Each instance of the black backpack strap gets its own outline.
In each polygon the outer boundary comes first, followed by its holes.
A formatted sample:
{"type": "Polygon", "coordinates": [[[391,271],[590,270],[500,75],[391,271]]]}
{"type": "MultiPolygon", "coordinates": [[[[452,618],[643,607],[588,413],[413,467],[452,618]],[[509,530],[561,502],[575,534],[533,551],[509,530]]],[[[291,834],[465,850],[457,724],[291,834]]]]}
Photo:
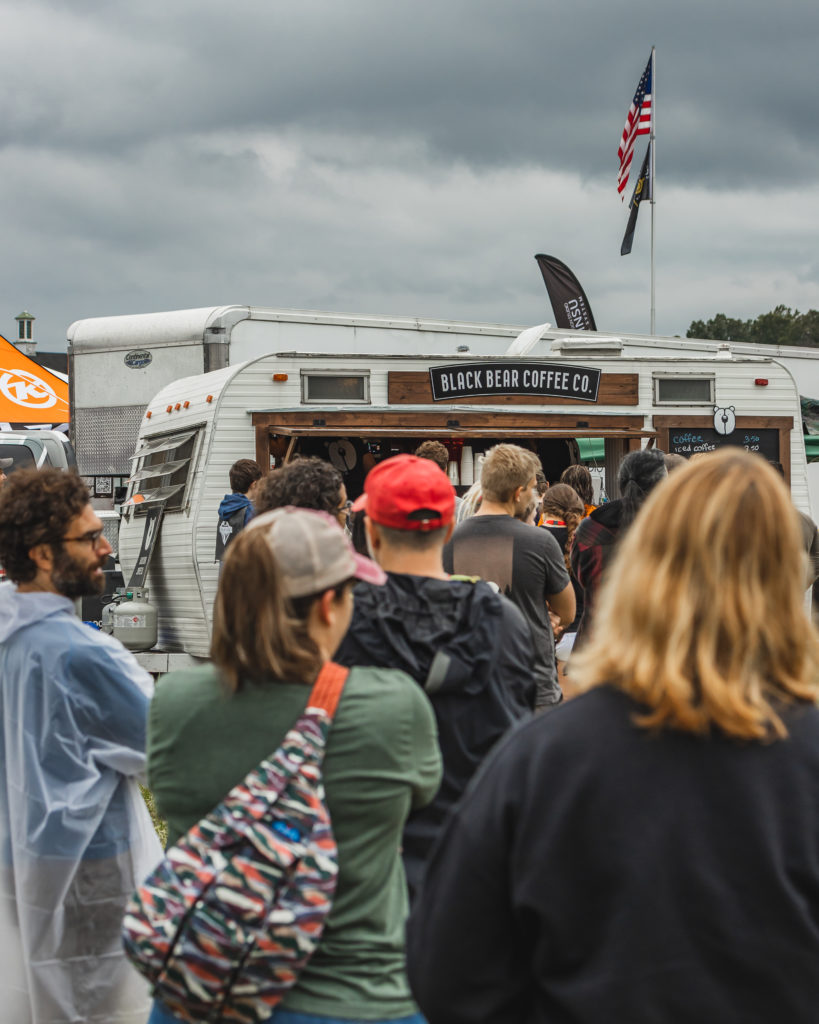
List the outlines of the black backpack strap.
{"type": "Polygon", "coordinates": [[[444,683],[452,660],[451,656],[443,651],[440,650],[436,652],[430,665],[426,678],[423,683],[423,689],[429,694],[433,694],[440,690],[444,683]]]}

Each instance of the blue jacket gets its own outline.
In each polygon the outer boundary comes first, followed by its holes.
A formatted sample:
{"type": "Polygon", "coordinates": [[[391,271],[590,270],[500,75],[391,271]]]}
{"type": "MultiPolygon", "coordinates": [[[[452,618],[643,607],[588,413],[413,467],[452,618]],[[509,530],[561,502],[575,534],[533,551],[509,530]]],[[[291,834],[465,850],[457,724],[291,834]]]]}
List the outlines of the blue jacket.
{"type": "Polygon", "coordinates": [[[228,519],[241,508],[245,508],[245,514],[243,524],[245,527],[253,515],[253,510],[252,505],[247,495],[236,492],[224,496],[220,504],[218,512],[219,519],[228,519]]]}

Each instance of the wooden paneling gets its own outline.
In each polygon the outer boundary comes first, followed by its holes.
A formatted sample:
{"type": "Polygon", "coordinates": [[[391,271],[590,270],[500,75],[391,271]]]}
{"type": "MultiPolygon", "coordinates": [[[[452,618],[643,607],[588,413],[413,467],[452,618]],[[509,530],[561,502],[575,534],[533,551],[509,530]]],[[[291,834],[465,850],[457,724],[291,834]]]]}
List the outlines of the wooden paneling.
{"type": "Polygon", "coordinates": [[[431,429],[457,437],[476,429],[494,435],[512,435],[519,431],[567,436],[602,436],[608,433],[641,435],[654,433],[643,429],[643,417],[636,415],[596,415],[592,406],[587,412],[562,414],[519,413],[515,412],[457,413],[452,411],[408,412],[373,410],[350,411],[252,412],[252,421],[257,430],[257,450],[260,450],[260,428],[267,427],[270,434],[305,433],[317,435],[353,433],[364,436],[374,432],[404,434],[415,432],[422,433],[431,429]]]}
{"type": "MultiPolygon", "coordinates": [[[[436,404],[456,405],[460,404],[504,406],[560,406],[571,405],[579,408],[583,403],[571,398],[556,398],[531,395],[486,396],[451,399],[445,403],[433,402],[429,373],[425,371],[388,371],[388,401],[390,405],[413,405],[436,404]]],[[[635,373],[602,373],[597,403],[587,403],[590,409],[597,405],[636,406],[638,402],[638,391],[639,375],[635,373]]]]}

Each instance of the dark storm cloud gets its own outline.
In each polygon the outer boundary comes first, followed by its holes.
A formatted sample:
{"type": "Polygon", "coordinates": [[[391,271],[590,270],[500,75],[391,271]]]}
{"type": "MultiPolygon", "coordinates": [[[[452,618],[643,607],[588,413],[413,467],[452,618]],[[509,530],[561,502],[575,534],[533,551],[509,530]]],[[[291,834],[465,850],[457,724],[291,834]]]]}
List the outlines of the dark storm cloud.
{"type": "Polygon", "coordinates": [[[718,312],[752,317],[778,303],[819,306],[815,232],[819,147],[815,105],[819,10],[811,3],[703,2],[580,0],[573,5],[515,0],[236,0],[232,3],[144,0],[29,0],[4,4],[4,67],[0,77],[0,209],[7,248],[0,288],[1,332],[20,308],[31,308],[46,347],[54,347],[76,317],[235,302],[519,323],[547,320],[551,314],[532,254],[552,251],[578,272],[602,330],[647,330],[648,212],[641,214],[632,257],[618,257],[626,216],[614,189],[617,145],[630,99],[653,42],[658,46],[658,331],[683,334],[690,320],[718,312]]]}
{"type": "Polygon", "coordinates": [[[530,162],[591,177],[612,174],[620,125],[652,42],[658,45],[658,97],[664,177],[674,182],[694,175],[718,188],[738,184],[811,178],[819,168],[819,141],[814,95],[819,9],[799,2],[772,7],[754,0],[709,4],[580,2],[573,6],[489,0],[378,0],[216,4],[148,3],[64,4],[57,7],[57,32],[38,49],[36,65],[28,70],[28,99],[6,119],[9,141],[32,143],[46,135],[59,147],[119,148],[184,132],[293,127],[363,133],[388,138],[404,135],[419,138],[438,159],[491,166],[530,162]]]}

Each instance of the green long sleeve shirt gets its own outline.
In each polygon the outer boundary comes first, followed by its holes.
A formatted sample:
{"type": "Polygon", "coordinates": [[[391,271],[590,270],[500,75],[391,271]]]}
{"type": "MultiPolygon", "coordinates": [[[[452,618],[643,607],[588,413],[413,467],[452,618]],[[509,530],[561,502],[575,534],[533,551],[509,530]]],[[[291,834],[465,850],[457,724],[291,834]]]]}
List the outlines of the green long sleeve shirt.
{"type": "MultiPolygon", "coordinates": [[[[441,764],[434,714],[424,693],[411,678],[398,671],[355,667],[348,677],[330,733],[323,769],[326,796],[338,848],[339,876],[335,898],[320,945],[282,1005],[290,1010],[318,1015],[371,1019],[406,1016],[415,1012],[404,969],[404,927],[407,911],[406,885],[400,855],[401,833],[409,812],[430,802],[440,784],[441,764]]],[[[309,685],[273,681],[228,694],[212,665],[170,673],[159,682],[149,713],[148,776],[159,812],[167,819],[171,844],[218,804],[228,791],[279,745],[306,706],[309,685]]]]}

